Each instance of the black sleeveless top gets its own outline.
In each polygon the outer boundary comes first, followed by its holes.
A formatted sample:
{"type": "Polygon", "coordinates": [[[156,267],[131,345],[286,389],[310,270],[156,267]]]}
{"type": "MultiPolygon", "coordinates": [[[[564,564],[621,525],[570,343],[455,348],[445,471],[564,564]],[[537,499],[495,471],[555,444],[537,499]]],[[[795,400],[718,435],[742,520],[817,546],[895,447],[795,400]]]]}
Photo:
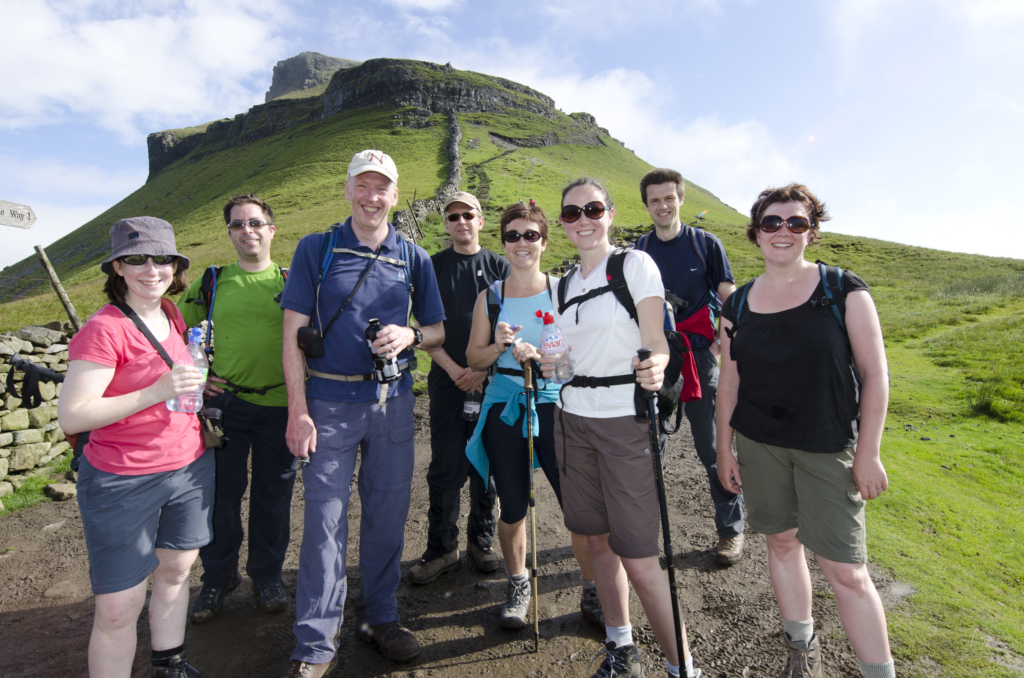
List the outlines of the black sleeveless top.
{"type": "MultiPolygon", "coordinates": [[[[853,358],[848,339],[830,308],[812,305],[811,300],[799,306],[776,313],[763,314],[751,311],[748,304],[740,313],[741,319],[732,339],[731,349],[740,377],[737,403],[729,425],[749,439],[766,444],[817,453],[838,453],[856,442],[859,413],[859,395],[853,358]]],[[[845,293],[868,289],[866,283],[853,273],[844,270],[845,293]]],[[[723,305],[723,316],[735,324],[730,296],[723,305]]],[[[811,299],[820,299],[825,293],[820,281],[811,299]]]]}

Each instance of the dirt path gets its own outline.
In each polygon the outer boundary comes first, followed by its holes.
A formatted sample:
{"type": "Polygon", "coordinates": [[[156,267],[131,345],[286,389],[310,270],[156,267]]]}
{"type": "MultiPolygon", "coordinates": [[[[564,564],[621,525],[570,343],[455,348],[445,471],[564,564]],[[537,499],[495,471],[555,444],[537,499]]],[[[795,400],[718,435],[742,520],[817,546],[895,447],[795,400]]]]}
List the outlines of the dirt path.
{"type": "MultiPolygon", "coordinates": [[[[556,500],[542,473],[538,473],[538,526],[541,619],[540,653],[533,653],[533,629],[513,633],[499,628],[496,617],[504,595],[504,569],[488,576],[478,574],[464,556],[462,569],[421,588],[402,583],[397,592],[404,623],[416,634],[423,649],[415,663],[395,665],[354,636],[353,614],[359,587],[357,536],[361,509],[355,492],[350,509],[349,592],[336,676],[399,676],[443,678],[486,674],[497,678],[529,676],[581,676],[600,647],[604,631],[580,618],[578,576],[556,500]]],[[[680,594],[696,662],[708,676],[775,676],[784,666],[780,623],[768,577],[764,536],[748,535],[746,556],[734,567],[722,570],[714,563],[714,531],[706,478],[685,430],[671,439],[668,457],[669,506],[680,594]]],[[[88,581],[86,552],[76,503],[45,503],[0,520],[0,678],[83,676],[93,607],[88,581]]],[[[292,644],[293,605],[282,615],[265,615],[256,609],[247,581],[227,597],[222,614],[209,624],[189,627],[186,644],[189,657],[206,678],[276,677],[284,674],[292,644]]],[[[812,563],[815,580],[814,616],[823,647],[827,676],[860,676],[859,669],[839,624],[831,592],[812,563]]],[[[426,398],[417,401],[416,471],[405,545],[404,568],[413,565],[425,548],[427,493],[425,475],[430,456],[426,398]]],[[[664,675],[663,663],[636,597],[630,599],[636,638],[649,676],[664,675]]],[[[284,584],[293,594],[303,514],[302,490],[298,483],[292,513],[293,538],[285,565],[284,584]]],[[[148,676],[148,630],[144,614],[138,626],[139,646],[133,676],[148,676]]],[[[899,604],[901,586],[873,572],[887,605],[899,604]]],[[[199,593],[198,565],[192,574],[192,599],[199,593]]]]}

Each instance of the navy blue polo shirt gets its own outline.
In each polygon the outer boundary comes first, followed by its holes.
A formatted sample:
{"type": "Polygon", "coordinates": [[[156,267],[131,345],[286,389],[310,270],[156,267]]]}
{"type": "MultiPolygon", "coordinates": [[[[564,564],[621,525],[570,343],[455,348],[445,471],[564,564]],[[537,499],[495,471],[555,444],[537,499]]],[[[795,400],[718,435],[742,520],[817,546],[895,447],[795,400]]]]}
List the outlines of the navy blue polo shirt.
{"type": "MultiPolygon", "coordinates": [[[[663,243],[652,231],[646,239],[646,248],[639,242],[637,248],[645,251],[653,258],[661,273],[665,289],[688,302],[688,307],[676,318],[681,321],[712,301],[708,283],[709,276],[715,291],[722,282],[734,282],[733,273],[721,241],[713,234],[703,231],[706,251],[707,272],[695,250],[691,234],[695,229],[683,223],[678,237],[663,243]]],[[[704,349],[709,345],[706,339],[697,335],[689,335],[695,348],[704,349]]],[[[697,231],[696,236],[699,245],[701,233],[697,231]]]]}
{"type": "MultiPolygon", "coordinates": [[[[409,295],[405,268],[379,260],[350,303],[331,327],[324,340],[325,356],[307,360],[310,368],[319,372],[351,375],[372,373],[374,369],[369,347],[364,333],[371,318],[378,318],[381,325],[406,326],[409,295]]],[[[302,238],[295,250],[280,307],[313,317],[313,327],[326,325],[367,269],[370,259],[349,254],[335,253],[319,292],[319,309],[315,311],[323,234],[312,234],[302,238]]],[[[410,243],[407,248],[415,259],[413,270],[415,292],[412,299],[413,314],[422,327],[446,320],[430,256],[422,248],[410,243]]],[[[311,377],[306,381],[306,396],[314,398],[344,402],[362,402],[376,400],[378,396],[377,381],[347,382],[311,377]]],[[[338,233],[336,246],[370,254],[376,254],[360,242],[352,230],[349,218],[338,233]]],[[[400,237],[388,222],[388,234],[381,246],[381,256],[402,259],[400,237]]],[[[388,398],[399,395],[412,388],[413,379],[404,371],[402,379],[389,387],[388,398]]]]}

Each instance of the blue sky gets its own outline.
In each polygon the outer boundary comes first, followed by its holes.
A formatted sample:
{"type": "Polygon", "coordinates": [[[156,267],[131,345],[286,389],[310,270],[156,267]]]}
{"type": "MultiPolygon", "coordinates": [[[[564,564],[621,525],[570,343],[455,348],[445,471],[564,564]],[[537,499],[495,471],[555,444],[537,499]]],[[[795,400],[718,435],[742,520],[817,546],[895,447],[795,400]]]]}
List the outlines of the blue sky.
{"type": "Polygon", "coordinates": [[[84,223],[143,184],[147,174],[147,133],[229,117],[263,101],[276,62],[306,50],[358,60],[380,57],[416,58],[509,78],[547,93],[564,111],[586,111],[649,163],[675,168],[745,214],[761,188],[796,180],[808,184],[831,208],[831,230],[941,249],[1024,258],[1024,242],[1015,198],[1024,183],[1024,3],[1014,0],[834,0],[825,3],[778,0],[685,0],[625,3],[600,0],[556,2],[479,3],[462,0],[381,0],[363,3],[272,0],[0,0],[0,24],[6,26],[0,48],[0,199],[31,205],[39,217],[31,231],[0,226],[0,268],[32,254],[31,245],[47,244],[84,223]]]}

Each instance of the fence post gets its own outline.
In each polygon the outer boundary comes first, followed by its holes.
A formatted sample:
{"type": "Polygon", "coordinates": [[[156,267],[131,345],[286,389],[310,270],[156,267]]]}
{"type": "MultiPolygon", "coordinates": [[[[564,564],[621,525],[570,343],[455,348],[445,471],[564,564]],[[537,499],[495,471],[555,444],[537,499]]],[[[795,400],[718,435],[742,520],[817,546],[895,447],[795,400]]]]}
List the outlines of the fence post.
{"type": "Polygon", "coordinates": [[[81,322],[55,271],[49,261],[42,247],[37,245],[34,248],[44,268],[46,269],[55,292],[63,305],[76,332],[81,329],[81,322]]]}

